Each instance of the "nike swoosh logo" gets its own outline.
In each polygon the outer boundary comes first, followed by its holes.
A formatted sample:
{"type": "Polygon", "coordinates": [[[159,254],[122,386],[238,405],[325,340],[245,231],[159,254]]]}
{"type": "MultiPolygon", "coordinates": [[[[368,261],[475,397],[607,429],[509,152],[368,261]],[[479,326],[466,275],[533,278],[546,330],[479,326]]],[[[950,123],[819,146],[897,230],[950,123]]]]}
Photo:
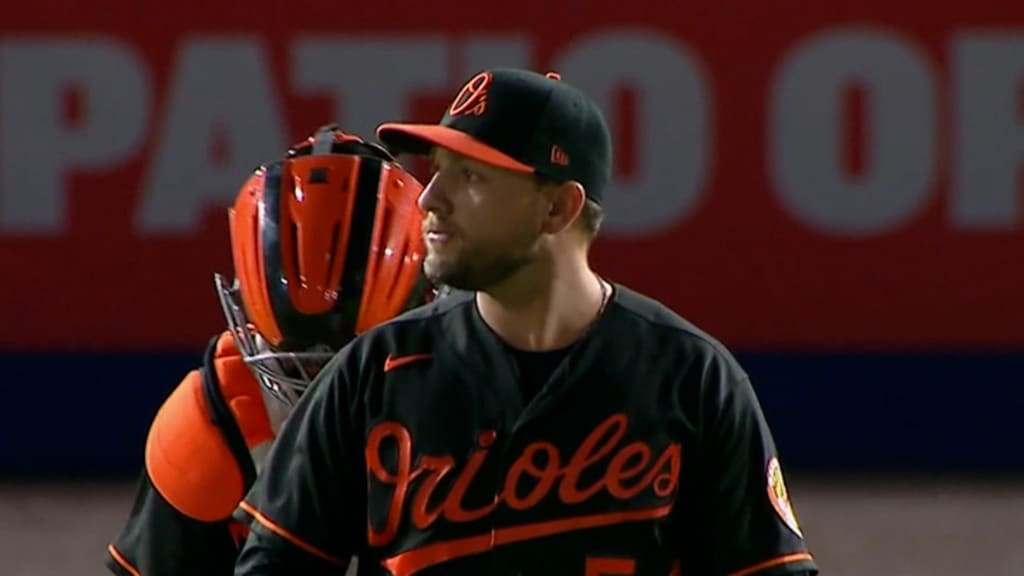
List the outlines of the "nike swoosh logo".
{"type": "Polygon", "coordinates": [[[396,356],[389,354],[385,361],[384,368],[384,373],[414,362],[432,358],[432,354],[426,353],[415,354],[400,356],[396,356]]]}

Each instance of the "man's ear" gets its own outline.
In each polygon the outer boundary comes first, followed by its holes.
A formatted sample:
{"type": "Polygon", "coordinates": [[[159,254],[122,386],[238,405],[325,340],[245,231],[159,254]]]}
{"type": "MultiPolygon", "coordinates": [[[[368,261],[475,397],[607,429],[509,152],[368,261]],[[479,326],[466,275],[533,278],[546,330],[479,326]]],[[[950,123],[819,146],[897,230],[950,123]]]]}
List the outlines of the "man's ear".
{"type": "Polygon", "coordinates": [[[586,200],[586,194],[582,185],[574,181],[544,185],[550,188],[550,201],[549,212],[544,224],[543,231],[550,234],[557,234],[572,225],[580,215],[586,200]]]}

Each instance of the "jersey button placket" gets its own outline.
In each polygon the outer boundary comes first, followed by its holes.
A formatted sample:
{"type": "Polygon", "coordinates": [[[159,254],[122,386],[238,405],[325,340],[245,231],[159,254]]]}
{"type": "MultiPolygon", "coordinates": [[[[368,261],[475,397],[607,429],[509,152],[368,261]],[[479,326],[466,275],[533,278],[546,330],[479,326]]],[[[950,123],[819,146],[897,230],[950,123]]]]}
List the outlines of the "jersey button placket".
{"type": "Polygon", "coordinates": [[[513,488],[506,485],[510,468],[510,456],[516,453],[515,449],[518,444],[516,439],[517,435],[513,431],[505,434],[495,453],[498,459],[496,469],[494,489],[495,507],[490,519],[491,541],[491,552],[495,567],[499,567],[501,576],[516,576],[522,573],[512,554],[499,545],[496,537],[498,530],[509,525],[507,518],[509,513],[504,492],[513,488]]]}
{"type": "Polygon", "coordinates": [[[494,456],[496,460],[495,473],[491,480],[492,484],[491,489],[493,496],[494,507],[489,519],[490,538],[489,549],[493,564],[500,566],[502,558],[496,547],[497,545],[496,539],[497,519],[501,509],[501,494],[506,474],[505,465],[505,455],[508,436],[503,434],[499,442],[497,431],[492,431],[494,442],[494,456]]]}

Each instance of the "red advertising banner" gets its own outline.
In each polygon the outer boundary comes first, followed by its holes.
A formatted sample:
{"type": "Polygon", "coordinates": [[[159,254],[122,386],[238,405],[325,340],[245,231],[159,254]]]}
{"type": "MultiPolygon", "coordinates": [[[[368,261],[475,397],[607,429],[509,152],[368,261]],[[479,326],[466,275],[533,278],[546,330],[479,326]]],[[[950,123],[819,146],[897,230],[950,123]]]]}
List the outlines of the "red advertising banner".
{"type": "Polygon", "coordinates": [[[523,0],[500,10],[467,0],[353,5],[315,0],[298,4],[263,1],[152,5],[105,0],[23,3],[5,10],[0,29],[0,347],[8,349],[154,349],[197,346],[222,325],[211,275],[230,270],[225,210],[249,170],[328,120],[369,138],[378,122],[400,119],[435,121],[458,85],[481,67],[506,64],[557,71],[595,97],[609,115],[617,143],[616,176],[594,262],[605,275],[660,299],[735,348],[881,348],[1024,347],[1024,178],[1024,3],[982,0],[967,4],[871,0],[842,4],[791,0],[769,3],[562,2],[523,0]]]}

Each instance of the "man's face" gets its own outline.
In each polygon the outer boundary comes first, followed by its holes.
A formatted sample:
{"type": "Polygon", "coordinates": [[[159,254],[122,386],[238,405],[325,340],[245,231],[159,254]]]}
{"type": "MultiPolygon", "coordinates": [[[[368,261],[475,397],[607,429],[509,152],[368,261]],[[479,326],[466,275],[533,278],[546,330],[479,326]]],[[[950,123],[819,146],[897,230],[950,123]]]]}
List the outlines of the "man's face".
{"type": "Polygon", "coordinates": [[[424,214],[423,228],[427,251],[423,271],[431,281],[464,290],[484,290],[501,282],[537,258],[539,242],[545,217],[550,209],[550,203],[532,175],[511,171],[482,163],[438,147],[432,154],[434,174],[418,200],[424,214]]]}

